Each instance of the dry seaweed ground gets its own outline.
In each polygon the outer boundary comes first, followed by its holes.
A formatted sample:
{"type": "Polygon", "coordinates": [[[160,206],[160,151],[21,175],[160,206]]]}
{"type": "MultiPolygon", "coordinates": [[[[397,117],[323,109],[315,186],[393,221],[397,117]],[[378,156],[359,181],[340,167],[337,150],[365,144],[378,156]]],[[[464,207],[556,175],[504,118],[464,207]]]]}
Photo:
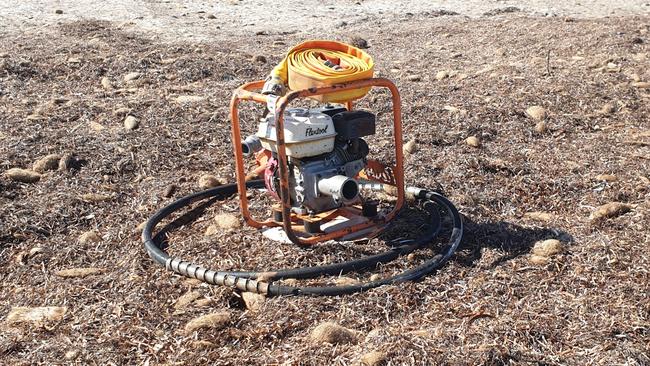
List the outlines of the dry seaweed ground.
{"type": "MultiPolygon", "coordinates": [[[[0,312],[4,318],[13,307],[66,306],[64,317],[56,322],[3,324],[0,336],[2,364],[350,364],[372,350],[385,353],[388,364],[595,364],[650,365],[650,229],[650,134],[650,90],[633,86],[636,79],[650,82],[649,19],[635,17],[589,20],[527,18],[509,15],[501,18],[411,17],[380,28],[369,24],[336,30],[334,37],[345,40],[356,34],[369,40],[379,73],[396,81],[402,92],[405,137],[417,141],[418,151],[407,158],[409,184],[428,186],[437,180],[466,217],[466,238],[460,252],[442,270],[420,282],[382,288],[350,296],[325,298],[268,298],[259,311],[248,311],[232,289],[209,287],[170,274],[147,258],[139,239],[138,224],[173,198],[162,197],[168,184],[178,185],[174,198],[198,190],[197,179],[208,172],[233,181],[227,107],[231,90],[248,80],[262,78],[290,45],[311,35],[271,33],[199,43],[157,43],[104,22],[79,22],[60,25],[50,33],[7,36],[0,41],[0,170],[29,167],[47,153],[73,154],[66,170],[46,172],[37,183],[26,184],[0,177],[0,312]],[[322,321],[334,321],[357,332],[350,344],[321,344],[310,341],[309,333],[322,321]],[[560,238],[566,249],[543,264],[531,263],[529,253],[536,240],[560,238]],[[185,324],[197,316],[222,311],[229,315],[225,327],[184,333],[185,324]],[[588,219],[597,206],[614,201],[634,205],[629,213],[596,222],[588,219]],[[547,109],[546,130],[537,133],[525,110],[534,104],[547,109]],[[80,278],[54,275],[62,269],[97,267],[102,273],[80,278]],[[125,108],[140,121],[139,128],[130,132],[123,127],[125,108]],[[198,298],[187,307],[173,306],[179,297],[194,290],[198,298]],[[205,97],[187,104],[175,101],[181,94],[205,97]],[[101,237],[78,242],[82,233],[95,230],[101,237]],[[471,134],[483,142],[477,149],[464,143],[471,134]],[[523,215],[528,212],[549,213],[542,221],[523,215]],[[142,75],[128,84],[122,78],[131,71],[142,75]],[[110,91],[100,83],[104,76],[114,85],[110,91]],[[267,56],[268,64],[252,59],[256,54],[267,56]],[[603,173],[616,176],[608,181],[595,178],[603,173]],[[448,71],[450,76],[437,81],[439,71],[448,71]]],[[[238,212],[235,199],[208,208],[204,216],[173,235],[170,251],[214,268],[259,268],[334,259],[363,251],[362,246],[326,245],[311,252],[266,241],[252,229],[202,236],[212,217],[219,212],[238,212]]],[[[379,112],[386,123],[390,105],[387,94],[376,91],[359,105],[379,112]]],[[[386,145],[386,135],[374,142],[386,145]]]]}

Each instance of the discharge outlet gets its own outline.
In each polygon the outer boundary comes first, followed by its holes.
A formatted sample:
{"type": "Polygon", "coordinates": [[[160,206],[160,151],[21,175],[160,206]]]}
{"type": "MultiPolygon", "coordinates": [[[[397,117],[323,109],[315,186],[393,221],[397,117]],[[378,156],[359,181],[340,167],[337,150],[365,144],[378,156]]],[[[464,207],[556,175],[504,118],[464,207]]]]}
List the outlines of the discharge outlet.
{"type": "Polygon", "coordinates": [[[335,175],[335,176],[319,180],[318,183],[318,189],[320,193],[330,196],[337,200],[341,200],[345,202],[349,202],[355,200],[359,193],[359,188],[358,184],[354,179],[341,175],[335,175]]]}

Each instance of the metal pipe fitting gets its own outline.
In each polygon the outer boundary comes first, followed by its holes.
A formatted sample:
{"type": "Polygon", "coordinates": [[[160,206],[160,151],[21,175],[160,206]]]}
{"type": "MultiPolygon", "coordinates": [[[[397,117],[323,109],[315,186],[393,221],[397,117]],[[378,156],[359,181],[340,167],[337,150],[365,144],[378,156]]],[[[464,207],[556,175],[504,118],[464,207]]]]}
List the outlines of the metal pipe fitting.
{"type": "Polygon", "coordinates": [[[258,137],[254,135],[250,135],[243,141],[241,147],[242,147],[242,151],[244,156],[250,156],[259,151],[263,149],[260,139],[258,137]]]}
{"type": "Polygon", "coordinates": [[[337,200],[341,200],[345,202],[350,202],[357,198],[359,191],[359,185],[354,179],[341,175],[336,175],[331,177],[319,180],[317,185],[320,193],[330,196],[337,200]]]}

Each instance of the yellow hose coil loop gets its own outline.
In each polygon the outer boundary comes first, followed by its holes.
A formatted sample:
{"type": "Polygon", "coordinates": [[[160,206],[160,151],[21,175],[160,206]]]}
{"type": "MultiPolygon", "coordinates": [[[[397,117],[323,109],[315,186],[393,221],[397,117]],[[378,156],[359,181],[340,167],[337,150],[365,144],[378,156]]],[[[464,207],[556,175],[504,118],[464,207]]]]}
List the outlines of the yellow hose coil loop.
{"type": "MultiPolygon", "coordinates": [[[[312,40],[298,45],[289,50],[287,55],[273,70],[269,78],[288,86],[292,90],[299,90],[314,87],[329,86],[356,80],[368,79],[373,77],[374,63],[371,57],[363,51],[350,45],[334,41],[312,40]]],[[[363,97],[371,88],[361,88],[311,97],[322,102],[342,103],[363,97]]]]}

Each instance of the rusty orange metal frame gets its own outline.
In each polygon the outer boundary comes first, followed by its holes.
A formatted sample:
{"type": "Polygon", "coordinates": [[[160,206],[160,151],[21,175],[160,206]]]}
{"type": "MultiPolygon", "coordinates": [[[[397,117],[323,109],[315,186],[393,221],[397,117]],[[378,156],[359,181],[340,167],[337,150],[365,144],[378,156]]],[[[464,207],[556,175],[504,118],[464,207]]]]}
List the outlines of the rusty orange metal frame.
{"type": "MultiPolygon", "coordinates": [[[[375,229],[369,237],[382,230],[387,222],[393,219],[404,203],[404,180],[401,117],[401,100],[398,89],[390,80],[383,78],[373,78],[329,86],[293,91],[275,100],[276,141],[280,179],[280,194],[283,220],[281,224],[289,239],[294,243],[300,245],[309,245],[327,240],[340,238],[358,231],[374,227],[375,229]],[[291,102],[297,99],[366,87],[381,87],[389,89],[392,95],[393,119],[393,131],[395,143],[395,153],[396,163],[392,170],[397,190],[397,201],[392,211],[381,218],[376,218],[363,223],[352,225],[336,231],[305,238],[301,238],[296,235],[292,226],[287,159],[284,135],[284,111],[291,102]]],[[[241,134],[238,107],[241,100],[246,100],[266,104],[271,100],[265,95],[252,91],[262,89],[264,81],[255,81],[243,85],[235,90],[230,105],[230,110],[232,129],[232,141],[235,158],[237,183],[242,214],[247,224],[256,228],[279,226],[280,224],[272,220],[260,222],[252,217],[248,207],[248,200],[246,196],[246,176],[241,145],[241,134]]],[[[352,110],[352,102],[346,102],[347,109],[352,110]]]]}

